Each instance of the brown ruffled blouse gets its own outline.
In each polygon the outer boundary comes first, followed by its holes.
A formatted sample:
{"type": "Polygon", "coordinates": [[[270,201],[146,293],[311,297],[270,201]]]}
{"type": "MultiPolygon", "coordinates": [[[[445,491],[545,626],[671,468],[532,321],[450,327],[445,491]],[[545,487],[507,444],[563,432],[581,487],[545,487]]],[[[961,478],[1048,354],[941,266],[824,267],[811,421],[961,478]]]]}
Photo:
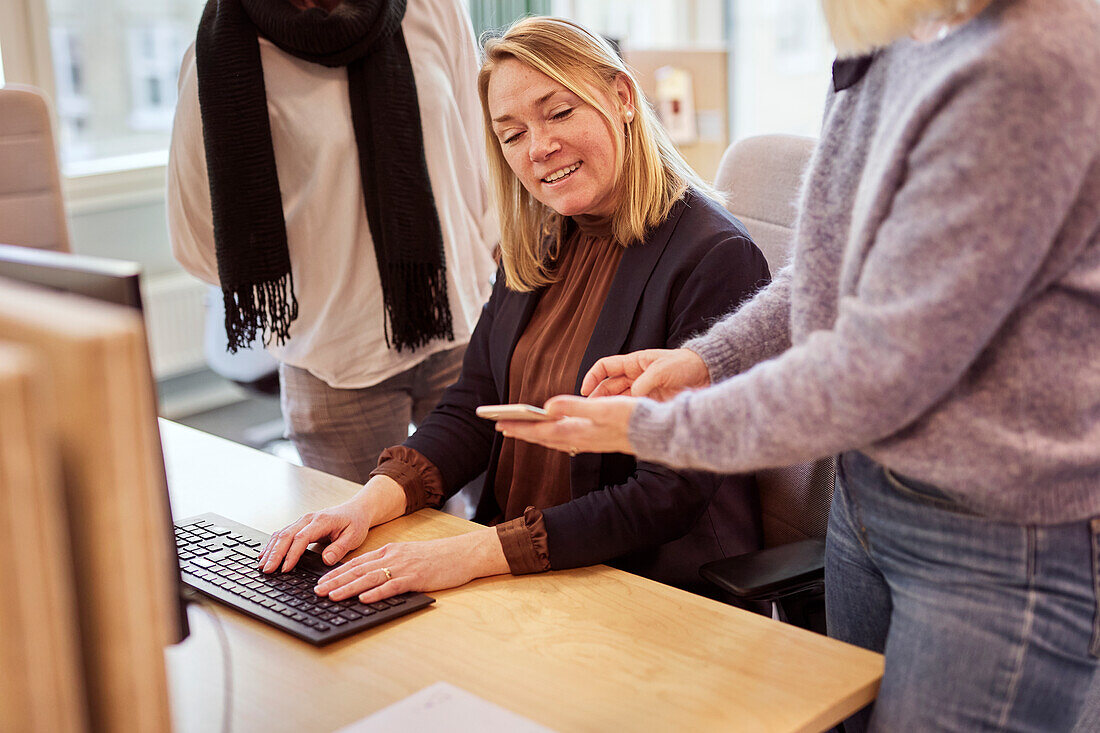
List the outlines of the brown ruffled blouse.
{"type": "MultiPolygon", "coordinates": [[[[545,289],[528,324],[517,343],[509,367],[509,402],[541,405],[554,394],[574,394],[580,365],[620,261],[623,248],[612,240],[609,219],[593,217],[573,217],[577,226],[563,245],[558,265],[559,280],[545,289]]],[[[493,489],[503,513],[494,520],[511,573],[518,574],[549,570],[546,532],[540,510],[570,501],[569,455],[506,437],[503,442],[493,489]]],[[[371,475],[388,475],[400,484],[406,493],[407,513],[426,506],[440,506],[445,494],[439,470],[423,455],[402,445],[385,450],[371,475]]]]}

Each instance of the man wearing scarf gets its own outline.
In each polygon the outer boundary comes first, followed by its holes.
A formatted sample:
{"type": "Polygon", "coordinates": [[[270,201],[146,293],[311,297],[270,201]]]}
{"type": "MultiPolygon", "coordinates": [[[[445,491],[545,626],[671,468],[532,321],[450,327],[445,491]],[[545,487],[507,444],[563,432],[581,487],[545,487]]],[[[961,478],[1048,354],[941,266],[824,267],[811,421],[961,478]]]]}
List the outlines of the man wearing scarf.
{"type": "Polygon", "coordinates": [[[409,424],[428,412],[460,369],[462,352],[487,296],[496,231],[485,193],[483,140],[476,86],[477,59],[468,17],[458,0],[361,0],[208,0],[194,45],[184,56],[169,165],[168,216],[173,252],[187,271],[222,288],[229,351],[260,338],[278,360],[286,430],[307,465],[362,483],[384,448],[403,440],[409,424]]]}

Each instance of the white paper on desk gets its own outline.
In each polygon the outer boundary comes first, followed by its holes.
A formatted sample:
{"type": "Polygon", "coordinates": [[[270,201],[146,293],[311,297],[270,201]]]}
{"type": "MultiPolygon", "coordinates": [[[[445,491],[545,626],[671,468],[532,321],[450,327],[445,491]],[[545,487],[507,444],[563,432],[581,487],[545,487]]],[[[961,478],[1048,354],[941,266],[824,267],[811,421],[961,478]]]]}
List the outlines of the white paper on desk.
{"type": "Polygon", "coordinates": [[[551,729],[541,726],[506,709],[482,699],[451,684],[440,681],[336,732],[338,733],[435,733],[443,731],[450,733],[552,733],[551,729]]]}

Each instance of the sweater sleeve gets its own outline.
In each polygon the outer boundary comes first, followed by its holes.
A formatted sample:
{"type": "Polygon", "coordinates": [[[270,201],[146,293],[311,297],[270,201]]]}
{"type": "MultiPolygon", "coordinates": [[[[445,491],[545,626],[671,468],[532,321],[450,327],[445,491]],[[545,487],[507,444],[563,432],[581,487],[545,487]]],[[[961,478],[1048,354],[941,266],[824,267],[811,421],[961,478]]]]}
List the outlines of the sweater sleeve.
{"type": "Polygon", "coordinates": [[[212,215],[199,101],[194,49],[193,43],[182,60],[178,85],[178,98],[171,138],[166,185],[166,211],[170,244],[173,255],[189,273],[211,284],[219,284],[216,259],[212,215]]]}
{"type": "Polygon", "coordinates": [[[1092,82],[1057,59],[1043,63],[1022,58],[1005,74],[1005,59],[975,64],[928,107],[930,111],[912,127],[904,151],[875,165],[898,167],[894,188],[862,192],[856,206],[865,207],[867,253],[852,288],[845,287],[832,328],[814,331],[798,345],[734,378],[663,404],[642,400],[631,417],[629,439],[639,457],[675,466],[737,472],[793,463],[872,444],[905,428],[954,389],[966,390],[965,375],[1001,328],[1011,328],[1012,312],[1025,302],[1097,155],[1100,108],[1092,82]]]}
{"type": "Polygon", "coordinates": [[[717,383],[731,376],[742,372],[755,364],[777,356],[790,346],[789,316],[790,270],[789,265],[778,272],[772,282],[732,314],[714,324],[707,332],[686,342],[682,346],[697,353],[707,366],[711,383],[717,383]]]}

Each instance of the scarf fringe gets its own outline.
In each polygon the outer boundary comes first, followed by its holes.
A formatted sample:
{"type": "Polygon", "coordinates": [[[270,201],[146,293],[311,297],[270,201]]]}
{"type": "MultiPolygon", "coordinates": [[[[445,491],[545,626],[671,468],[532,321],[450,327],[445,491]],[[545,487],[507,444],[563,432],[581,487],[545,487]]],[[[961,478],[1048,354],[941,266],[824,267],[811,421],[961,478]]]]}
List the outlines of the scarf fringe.
{"type": "Polygon", "coordinates": [[[446,338],[449,342],[454,340],[452,319],[447,293],[445,268],[427,263],[392,263],[385,266],[385,274],[382,279],[385,305],[385,330],[387,346],[400,352],[406,348],[415,350],[438,338],[446,338]]]}
{"type": "Polygon", "coordinates": [[[294,294],[292,277],[289,272],[278,279],[242,286],[234,290],[222,290],[226,316],[225,321],[228,342],[227,349],[231,354],[242,348],[247,348],[262,334],[264,346],[273,344],[283,345],[289,337],[289,327],[298,315],[298,304],[294,294]]]}

